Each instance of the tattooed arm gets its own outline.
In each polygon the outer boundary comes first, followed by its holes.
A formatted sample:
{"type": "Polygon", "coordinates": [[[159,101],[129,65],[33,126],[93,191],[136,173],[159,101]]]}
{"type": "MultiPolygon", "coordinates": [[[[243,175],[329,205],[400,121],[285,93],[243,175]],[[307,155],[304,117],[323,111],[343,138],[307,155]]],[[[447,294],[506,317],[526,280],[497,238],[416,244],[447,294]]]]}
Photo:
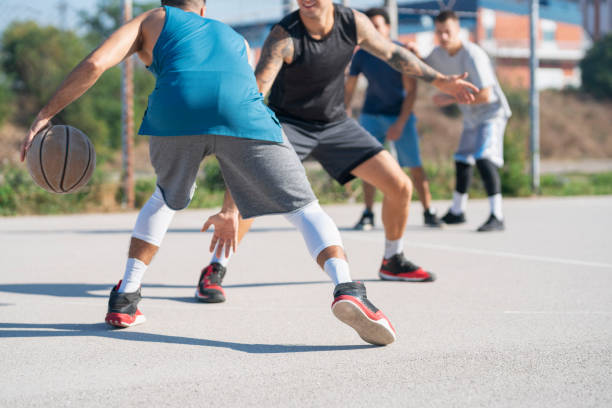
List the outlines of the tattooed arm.
{"type": "Polygon", "coordinates": [[[280,25],[275,25],[269,34],[263,46],[260,59],[256,67],[255,73],[258,86],[260,92],[265,95],[269,92],[279,72],[282,67],[283,63],[292,63],[294,52],[293,42],[289,34],[280,25]]]}
{"type": "Polygon", "coordinates": [[[477,93],[479,89],[470,83],[464,80],[467,76],[467,72],[462,75],[447,76],[440,73],[419,59],[416,55],[405,48],[390,41],[380,34],[375,28],[367,16],[362,13],[355,11],[355,19],[359,44],[363,49],[381,59],[400,72],[406,75],[420,79],[430,83],[442,91],[453,96],[462,103],[470,103],[474,101],[473,93],[477,93]]]}

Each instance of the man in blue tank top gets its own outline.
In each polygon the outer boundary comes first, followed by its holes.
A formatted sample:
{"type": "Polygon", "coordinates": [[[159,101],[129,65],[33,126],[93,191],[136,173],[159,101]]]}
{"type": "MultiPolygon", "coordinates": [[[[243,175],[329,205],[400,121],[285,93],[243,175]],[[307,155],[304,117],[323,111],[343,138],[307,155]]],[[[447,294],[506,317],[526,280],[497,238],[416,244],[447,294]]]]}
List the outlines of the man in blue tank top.
{"type": "Polygon", "coordinates": [[[332,178],[343,184],[357,177],[381,190],[384,195],[382,217],[385,230],[384,253],[378,277],[386,280],[422,282],[433,281],[435,275],[408,260],[404,255],[403,238],[408,217],[412,186],[411,181],[382,145],[354,120],[347,117],[344,102],[344,73],[351,60],[356,46],[379,58],[404,75],[424,80],[464,103],[471,103],[478,88],[464,80],[467,75],[443,75],[423,62],[413,53],[383,37],[375,28],[367,16],[355,10],[334,3],[330,0],[297,0],[299,9],[284,18],[274,26],[264,44],[256,70],[256,77],[260,92],[269,94],[269,106],[277,115],[289,140],[300,158],[312,157],[319,162],[332,178]]]}
{"type": "MultiPolygon", "coordinates": [[[[368,85],[365,102],[358,122],[382,144],[387,140],[394,143],[398,161],[402,168],[408,167],[424,211],[424,224],[435,228],[441,226],[435,211],[431,206],[431,195],[427,178],[422,165],[419,149],[419,137],[416,126],[417,119],[413,112],[417,91],[417,79],[402,75],[380,59],[361,49],[353,57],[350,68],[350,72],[345,84],[345,103],[347,114],[351,113],[351,102],[359,76],[363,74],[368,80],[368,85]]],[[[376,188],[364,181],[363,185],[364,199],[366,207],[355,229],[364,230],[371,229],[374,225],[373,203],[376,188]]],[[[365,12],[379,32],[386,38],[390,39],[391,28],[389,15],[384,8],[372,8],[365,12]]]]}
{"type": "MultiPolygon", "coordinates": [[[[157,189],[140,212],[132,236],[124,277],[111,291],[105,322],[116,327],[127,327],[144,322],[145,318],[137,307],[141,297],[141,279],[159,247],[175,212],[188,206],[194,191],[196,175],[201,162],[208,155],[216,155],[228,188],[222,210],[207,220],[202,229],[215,226],[210,248],[218,258],[228,257],[238,242],[239,211],[246,218],[275,213],[283,214],[302,234],[311,255],[335,283],[332,311],[338,319],[355,329],[362,339],[372,344],[385,345],[395,341],[395,332],[388,319],[367,299],[365,285],[352,281],[338,230],[329,216],[322,210],[313,194],[300,161],[284,136],[276,116],[265,106],[247,57],[249,50],[245,40],[228,26],[217,21],[204,18],[205,0],[162,0],[162,7],[146,12],[121,27],[72,71],[34,121],[22,144],[22,161],[36,135],[47,127],[54,116],[88,90],[105,71],[136,52],[157,78],[140,130],[140,134],[149,135],[151,160],[157,176],[157,189]]],[[[217,262],[202,271],[195,297],[206,302],[224,301],[224,294],[220,284],[224,273],[224,266],[217,262]]]]}

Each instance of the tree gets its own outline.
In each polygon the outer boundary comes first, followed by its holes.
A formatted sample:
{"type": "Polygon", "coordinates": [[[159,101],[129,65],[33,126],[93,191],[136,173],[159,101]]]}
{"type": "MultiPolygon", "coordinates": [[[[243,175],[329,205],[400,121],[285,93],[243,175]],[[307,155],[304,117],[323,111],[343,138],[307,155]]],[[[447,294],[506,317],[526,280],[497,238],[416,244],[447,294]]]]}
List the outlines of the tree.
{"type": "MultiPolygon", "coordinates": [[[[86,39],[91,46],[96,46],[106,38],[122,24],[122,8],[121,0],[98,0],[95,10],[91,13],[86,10],[80,10],[79,15],[82,25],[87,31],[86,39]]],[[[136,16],[148,10],[159,7],[160,2],[147,1],[145,2],[135,2],[133,8],[133,14],[136,16]]]]}
{"type": "Polygon", "coordinates": [[[612,70],[609,69],[612,67],[612,34],[608,34],[607,36],[596,42],[588,52],[580,64],[582,75],[582,86],[585,91],[596,97],[612,99],[612,70]]]}
{"type": "MultiPolygon", "coordinates": [[[[49,99],[65,77],[87,54],[87,49],[82,39],[72,32],[60,30],[54,27],[42,27],[33,22],[13,23],[6,29],[1,40],[3,52],[1,66],[11,79],[16,103],[19,108],[12,119],[23,126],[29,126],[36,114],[49,99]]],[[[94,142],[99,153],[104,154],[105,148],[112,149],[120,145],[120,130],[121,117],[119,100],[120,92],[120,71],[116,68],[106,73],[91,90],[68,107],[55,118],[56,123],[67,123],[83,130],[94,142]]]]}

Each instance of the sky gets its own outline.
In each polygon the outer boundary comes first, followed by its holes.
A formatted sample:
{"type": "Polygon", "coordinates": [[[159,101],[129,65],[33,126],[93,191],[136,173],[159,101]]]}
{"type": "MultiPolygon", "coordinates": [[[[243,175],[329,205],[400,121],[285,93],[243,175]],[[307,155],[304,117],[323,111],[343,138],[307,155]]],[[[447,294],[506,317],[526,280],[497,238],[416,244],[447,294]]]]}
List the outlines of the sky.
{"type": "MultiPolygon", "coordinates": [[[[32,19],[42,24],[50,24],[72,29],[78,29],[78,10],[95,8],[97,0],[65,0],[68,7],[65,22],[59,11],[59,4],[62,0],[0,0],[0,31],[13,21],[17,20],[32,19]]],[[[221,20],[230,24],[235,23],[246,23],[250,21],[255,21],[279,19],[282,14],[281,0],[207,0],[209,17],[221,20]]],[[[382,5],[384,0],[350,0],[350,5],[357,8],[362,8],[382,5]]]]}

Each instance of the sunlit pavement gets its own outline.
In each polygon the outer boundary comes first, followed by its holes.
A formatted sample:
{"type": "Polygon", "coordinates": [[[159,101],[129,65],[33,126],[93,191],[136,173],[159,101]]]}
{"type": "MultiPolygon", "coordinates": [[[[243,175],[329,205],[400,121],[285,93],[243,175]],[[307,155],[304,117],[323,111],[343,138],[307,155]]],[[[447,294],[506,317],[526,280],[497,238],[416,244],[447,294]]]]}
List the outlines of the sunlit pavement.
{"type": "MultiPolygon", "coordinates": [[[[0,218],[0,407],[53,406],[202,406],[501,407],[612,407],[612,197],[505,200],[507,230],[503,233],[477,233],[473,231],[487,218],[487,201],[470,201],[466,225],[435,230],[422,227],[422,207],[415,203],[405,238],[406,257],[436,273],[438,280],[429,284],[382,282],[377,276],[383,245],[379,206],[376,210],[378,227],[369,233],[349,230],[362,212],[359,205],[325,206],[341,228],[354,278],[365,281],[370,299],[385,312],[397,329],[398,341],[384,348],[369,346],[330,312],[333,286],[309,257],[300,235],[280,216],[258,219],[230,264],[224,283],[228,301],[217,305],[198,304],[193,297],[200,269],[207,264],[210,233],[198,232],[211,211],[187,211],[177,214],[161,250],[145,276],[140,307],[148,322],[127,330],[112,330],[103,323],[109,289],[122,275],[130,232],[137,213],[41,217],[0,218]]],[[[443,214],[449,203],[440,201],[435,207],[443,214]]]]}

